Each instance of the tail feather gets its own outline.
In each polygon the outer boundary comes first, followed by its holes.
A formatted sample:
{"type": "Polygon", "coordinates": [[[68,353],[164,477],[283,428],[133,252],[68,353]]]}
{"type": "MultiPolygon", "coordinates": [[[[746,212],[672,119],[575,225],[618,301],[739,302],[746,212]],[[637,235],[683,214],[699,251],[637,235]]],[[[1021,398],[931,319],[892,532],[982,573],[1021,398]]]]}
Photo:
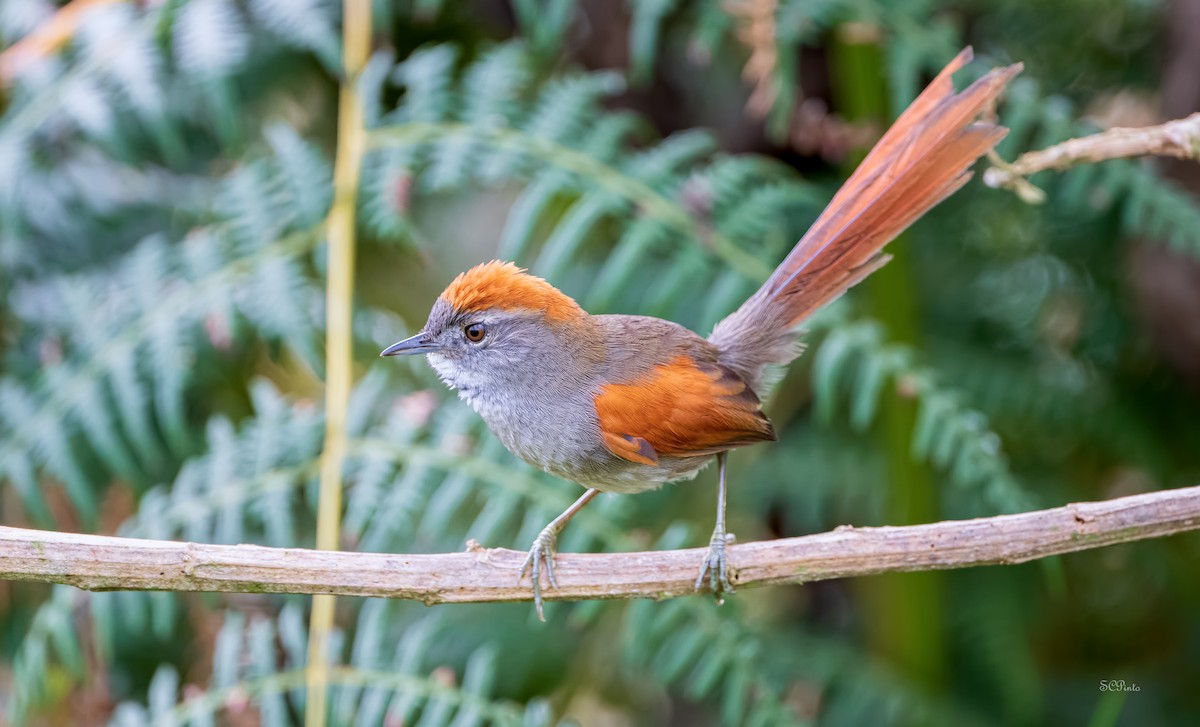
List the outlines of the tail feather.
{"type": "Polygon", "coordinates": [[[1008,130],[991,124],[972,123],[1021,69],[1020,64],[992,71],[955,95],[951,75],[971,60],[971,49],[964,49],[897,119],[831,201],[827,208],[767,281],[744,305],[716,326],[709,340],[722,352],[722,360],[760,392],[767,367],[786,363],[799,354],[795,328],[822,306],[832,301],[887,261],[881,249],[927,211],[960,188],[970,177],[969,167],[1003,138],[1008,130]]]}

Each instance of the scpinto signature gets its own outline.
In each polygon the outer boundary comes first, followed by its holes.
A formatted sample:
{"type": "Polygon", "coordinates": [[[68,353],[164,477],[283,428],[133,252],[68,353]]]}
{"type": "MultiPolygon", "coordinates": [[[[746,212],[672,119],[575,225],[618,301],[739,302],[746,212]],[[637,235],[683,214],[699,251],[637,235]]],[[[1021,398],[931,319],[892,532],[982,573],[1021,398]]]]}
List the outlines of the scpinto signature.
{"type": "Polygon", "coordinates": [[[1100,691],[1133,692],[1140,692],[1140,687],[1133,683],[1121,679],[1115,680],[1100,680],[1099,685],[1100,691]]]}

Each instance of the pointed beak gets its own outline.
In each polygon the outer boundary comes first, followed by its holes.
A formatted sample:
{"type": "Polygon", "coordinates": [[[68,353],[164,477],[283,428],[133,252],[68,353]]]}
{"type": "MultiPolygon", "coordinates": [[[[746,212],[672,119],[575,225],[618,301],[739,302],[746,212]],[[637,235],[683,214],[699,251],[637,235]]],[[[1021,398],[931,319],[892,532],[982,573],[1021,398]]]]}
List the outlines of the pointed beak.
{"type": "Polygon", "coordinates": [[[391,345],[382,351],[380,356],[390,356],[424,354],[436,351],[440,348],[431,339],[424,330],[415,335],[391,345]]]}

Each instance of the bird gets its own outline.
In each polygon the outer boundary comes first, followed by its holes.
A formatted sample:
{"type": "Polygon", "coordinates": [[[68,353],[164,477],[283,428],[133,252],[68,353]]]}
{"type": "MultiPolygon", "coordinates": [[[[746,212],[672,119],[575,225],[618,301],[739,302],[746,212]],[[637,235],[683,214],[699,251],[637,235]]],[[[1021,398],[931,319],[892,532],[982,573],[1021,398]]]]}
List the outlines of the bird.
{"type": "Polygon", "coordinates": [[[586,488],[585,493],[537,535],[517,576],[520,584],[528,573],[537,615],[544,621],[542,571],[550,588],[558,588],[554,568],[557,537],[569,520],[601,492],[638,493],[692,477],[715,460],[718,467],[716,523],[694,586],[700,592],[706,585],[718,599],[733,591],[726,527],[726,461],[729,450],[778,439],[762,401],[783,368],[800,354],[801,325],[815,312],[888,262],[882,248],[934,206],[966,184],[970,167],[1004,137],[1008,129],[977,118],[990,112],[1006,84],[1023,68],[1020,63],[994,69],[956,94],[951,76],[973,58],[968,46],[946,66],[882,136],[810,228],[757,291],[704,337],[672,321],[637,315],[591,315],[553,285],[510,262],[494,260],[462,272],[441,292],[419,332],[384,349],[380,356],[424,354],[439,378],[475,410],[509,451],[531,465],[586,488]]]}

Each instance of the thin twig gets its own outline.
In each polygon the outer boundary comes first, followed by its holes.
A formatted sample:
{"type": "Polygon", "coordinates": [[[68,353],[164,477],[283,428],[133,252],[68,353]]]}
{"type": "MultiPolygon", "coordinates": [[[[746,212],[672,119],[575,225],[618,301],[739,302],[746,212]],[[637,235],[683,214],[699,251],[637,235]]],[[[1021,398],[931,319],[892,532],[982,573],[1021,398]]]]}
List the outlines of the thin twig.
{"type": "MultiPolygon", "coordinates": [[[[428,603],[518,601],[531,599],[528,583],[518,584],[516,574],[525,554],[514,550],[488,549],[472,544],[466,552],[449,554],[375,554],[169,542],[0,527],[0,579],[63,583],[91,590],[156,590],[323,594],[404,598],[428,603]]],[[[1019,563],[1045,557],[1200,529],[1200,485],[1013,515],[903,527],[842,527],[824,534],[735,545],[728,550],[736,586],[741,588],[866,575],[1019,563]]],[[[556,571],[559,588],[546,591],[546,599],[565,600],[679,596],[691,593],[703,549],[613,554],[559,554],[556,571]]]]}
{"type": "Polygon", "coordinates": [[[1200,160],[1200,112],[1185,118],[1155,126],[1136,128],[1115,128],[1089,136],[1069,140],[1045,149],[1024,154],[1011,164],[1005,164],[996,158],[992,160],[995,165],[984,172],[983,181],[990,186],[1010,189],[1027,201],[1040,202],[1042,194],[1024,178],[1045,170],[1062,170],[1080,163],[1093,163],[1112,159],[1151,155],[1200,160]]]}

